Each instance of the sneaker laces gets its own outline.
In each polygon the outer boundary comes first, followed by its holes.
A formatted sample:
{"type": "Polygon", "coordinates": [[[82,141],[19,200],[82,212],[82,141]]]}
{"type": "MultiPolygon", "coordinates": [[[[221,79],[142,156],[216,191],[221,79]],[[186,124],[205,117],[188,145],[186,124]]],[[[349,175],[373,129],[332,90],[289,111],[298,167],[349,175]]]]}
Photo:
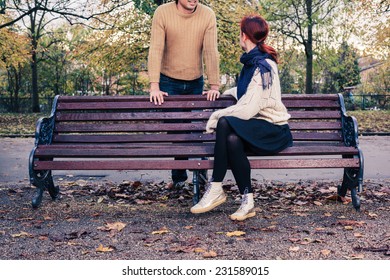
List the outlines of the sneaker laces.
{"type": "Polygon", "coordinates": [[[211,190],[211,183],[208,183],[206,186],[206,190],[202,198],[199,202],[199,204],[203,205],[204,201],[208,198],[207,197],[209,194],[211,190]]]}
{"type": "Polygon", "coordinates": [[[243,208],[247,205],[248,201],[248,188],[246,188],[243,195],[240,207],[239,207],[238,211],[243,210],[243,208]]]}

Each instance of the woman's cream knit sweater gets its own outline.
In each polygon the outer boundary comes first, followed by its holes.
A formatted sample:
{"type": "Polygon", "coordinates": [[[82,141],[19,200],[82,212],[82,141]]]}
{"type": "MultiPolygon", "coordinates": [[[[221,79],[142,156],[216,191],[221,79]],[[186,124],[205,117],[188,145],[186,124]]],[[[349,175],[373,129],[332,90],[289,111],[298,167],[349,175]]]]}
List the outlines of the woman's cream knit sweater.
{"type": "MultiPolygon", "coordinates": [[[[291,117],[287,112],[287,110],[281,100],[281,92],[280,83],[278,75],[277,66],[274,61],[267,59],[267,61],[272,67],[272,73],[273,79],[272,84],[269,88],[263,89],[261,76],[258,68],[255,72],[246,92],[238,101],[235,105],[226,108],[215,112],[211,115],[207,123],[206,132],[210,133],[215,130],[219,119],[224,116],[233,116],[244,120],[248,120],[252,118],[258,119],[262,119],[277,125],[287,124],[288,119],[291,117]]],[[[237,100],[237,88],[235,87],[222,93],[225,95],[233,95],[237,100]]]]}

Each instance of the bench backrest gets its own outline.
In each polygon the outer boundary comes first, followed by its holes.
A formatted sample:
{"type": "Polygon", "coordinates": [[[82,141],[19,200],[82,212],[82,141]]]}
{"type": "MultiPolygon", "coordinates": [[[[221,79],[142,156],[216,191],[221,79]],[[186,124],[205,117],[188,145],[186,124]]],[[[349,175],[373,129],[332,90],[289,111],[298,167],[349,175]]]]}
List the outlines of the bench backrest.
{"type": "MultiPolygon", "coordinates": [[[[55,120],[55,128],[51,143],[124,143],[142,145],[151,145],[166,142],[174,143],[193,142],[191,143],[212,141],[216,138],[214,134],[204,134],[205,124],[212,111],[235,104],[235,100],[231,97],[222,97],[214,102],[207,101],[204,96],[168,96],[163,105],[157,106],[149,102],[149,96],[122,96],[118,97],[108,96],[95,97],[87,96],[60,96],[55,99],[53,113],[55,120]]],[[[282,99],[292,117],[289,122],[295,142],[316,142],[320,141],[343,142],[342,127],[342,112],[344,104],[341,96],[336,94],[328,95],[283,95],[282,99]]]]}

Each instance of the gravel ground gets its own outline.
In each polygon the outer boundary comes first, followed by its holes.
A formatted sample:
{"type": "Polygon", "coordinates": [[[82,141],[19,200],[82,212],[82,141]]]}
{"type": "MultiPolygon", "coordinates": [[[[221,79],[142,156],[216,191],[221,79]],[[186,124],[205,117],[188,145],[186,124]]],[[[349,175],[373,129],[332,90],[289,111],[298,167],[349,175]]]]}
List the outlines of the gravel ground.
{"type": "Polygon", "coordinates": [[[31,199],[35,191],[26,181],[13,184],[4,183],[0,184],[0,243],[2,260],[152,260],[195,260],[199,259],[232,260],[236,259],[245,260],[344,260],[349,259],[390,260],[390,180],[365,180],[365,192],[360,194],[362,205],[360,212],[356,212],[349,201],[337,202],[335,196],[338,181],[304,181],[293,183],[270,181],[253,181],[258,216],[243,222],[231,221],[228,216],[238,207],[237,187],[228,180],[224,186],[229,198],[227,202],[209,213],[194,215],[189,212],[192,203],[190,189],[174,190],[168,189],[165,182],[133,182],[125,181],[119,184],[73,178],[65,178],[60,181],[61,198],[53,202],[46,192],[42,205],[37,209],[31,209],[31,199]]]}

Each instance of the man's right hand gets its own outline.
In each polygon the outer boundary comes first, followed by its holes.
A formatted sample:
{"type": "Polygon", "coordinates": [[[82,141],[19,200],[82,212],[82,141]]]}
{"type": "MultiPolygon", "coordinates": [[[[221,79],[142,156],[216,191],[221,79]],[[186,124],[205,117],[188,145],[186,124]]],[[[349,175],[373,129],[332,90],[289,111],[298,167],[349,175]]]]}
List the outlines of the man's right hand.
{"type": "Polygon", "coordinates": [[[158,90],[151,90],[150,93],[150,102],[154,102],[155,105],[161,105],[164,101],[164,96],[168,96],[168,94],[169,93],[158,90]]]}

